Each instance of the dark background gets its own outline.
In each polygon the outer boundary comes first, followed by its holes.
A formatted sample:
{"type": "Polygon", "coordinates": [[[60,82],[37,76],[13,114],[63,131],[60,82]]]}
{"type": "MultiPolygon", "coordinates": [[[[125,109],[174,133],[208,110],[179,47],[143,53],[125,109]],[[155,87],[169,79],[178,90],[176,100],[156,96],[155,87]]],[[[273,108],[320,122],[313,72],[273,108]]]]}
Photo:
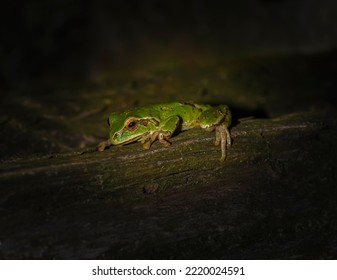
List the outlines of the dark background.
{"type": "Polygon", "coordinates": [[[121,64],[130,63],[145,52],[151,46],[173,48],[189,48],[193,49],[197,46],[216,48],[231,54],[241,52],[300,52],[309,53],[335,49],[337,44],[336,20],[337,12],[337,3],[332,0],[300,0],[294,1],[286,0],[208,1],[197,0],[193,1],[100,1],[50,0],[42,1],[7,2],[1,6],[1,36],[0,57],[1,63],[0,76],[2,88],[19,86],[21,82],[47,75],[51,75],[53,79],[64,78],[72,79],[89,78],[117,63],[121,64]]]}

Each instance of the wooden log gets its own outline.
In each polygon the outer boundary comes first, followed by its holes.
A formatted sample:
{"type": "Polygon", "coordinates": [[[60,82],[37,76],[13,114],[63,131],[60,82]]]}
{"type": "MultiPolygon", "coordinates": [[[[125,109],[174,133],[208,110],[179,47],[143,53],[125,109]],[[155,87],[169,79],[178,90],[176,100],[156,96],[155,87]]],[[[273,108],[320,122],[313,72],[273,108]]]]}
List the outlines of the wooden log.
{"type": "Polygon", "coordinates": [[[309,112],[282,116],[274,119],[253,119],[241,121],[231,129],[233,144],[224,163],[219,162],[221,148],[214,146],[215,134],[196,129],[181,133],[173,138],[171,147],[167,148],[157,142],[148,150],[144,150],[139,143],[116,147],[100,152],[90,149],[59,154],[3,160],[0,166],[0,257],[4,259],[86,259],[90,258],[115,259],[232,259],[333,258],[337,257],[336,183],[337,129],[336,114],[332,112],[309,112]]]}

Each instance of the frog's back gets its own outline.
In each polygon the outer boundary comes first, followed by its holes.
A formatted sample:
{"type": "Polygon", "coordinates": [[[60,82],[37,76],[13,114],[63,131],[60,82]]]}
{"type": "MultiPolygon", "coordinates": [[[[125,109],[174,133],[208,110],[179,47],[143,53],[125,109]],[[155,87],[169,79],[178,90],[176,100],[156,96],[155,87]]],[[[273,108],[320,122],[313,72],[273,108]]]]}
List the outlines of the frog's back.
{"type": "Polygon", "coordinates": [[[198,126],[199,122],[200,116],[203,112],[211,107],[210,105],[197,104],[193,103],[173,102],[168,103],[162,103],[141,107],[136,107],[128,111],[123,113],[123,118],[132,117],[152,117],[160,121],[165,120],[173,116],[179,116],[182,121],[182,130],[184,130],[198,126]]]}
{"type": "Polygon", "coordinates": [[[172,116],[179,116],[182,121],[182,125],[181,129],[186,130],[195,127],[199,125],[200,117],[203,112],[211,107],[210,105],[205,105],[190,103],[174,102],[169,103],[163,103],[155,105],[149,107],[149,112],[151,112],[151,116],[159,119],[160,120],[164,120],[172,116]]]}
{"type": "Polygon", "coordinates": [[[171,102],[169,103],[161,103],[152,105],[145,107],[146,109],[145,111],[149,112],[151,115],[151,116],[161,118],[165,118],[169,117],[173,115],[177,115],[181,109],[181,103],[177,102],[171,102]]]}

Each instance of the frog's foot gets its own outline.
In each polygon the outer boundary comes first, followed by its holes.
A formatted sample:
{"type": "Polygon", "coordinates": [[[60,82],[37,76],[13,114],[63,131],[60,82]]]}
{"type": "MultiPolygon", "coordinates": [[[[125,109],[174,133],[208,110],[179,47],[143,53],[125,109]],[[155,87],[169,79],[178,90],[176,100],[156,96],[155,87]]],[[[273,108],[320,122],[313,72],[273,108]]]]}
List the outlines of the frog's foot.
{"type": "Polygon", "coordinates": [[[171,134],[170,132],[164,131],[155,131],[154,133],[150,135],[146,138],[141,141],[141,145],[142,144],[144,149],[150,149],[151,146],[153,142],[155,142],[158,138],[158,141],[162,144],[167,147],[171,145],[171,143],[166,139],[170,138],[171,134]]]}
{"type": "Polygon", "coordinates": [[[103,150],[104,152],[105,148],[110,146],[111,144],[110,140],[105,140],[107,141],[104,141],[98,144],[100,145],[97,146],[97,150],[102,152],[103,150]]]}
{"type": "Polygon", "coordinates": [[[231,138],[228,129],[225,124],[220,124],[215,127],[216,135],[215,145],[217,145],[221,144],[221,156],[220,161],[224,161],[226,158],[226,152],[227,148],[231,145],[231,138]]]}
{"type": "Polygon", "coordinates": [[[142,144],[144,149],[150,149],[152,143],[151,143],[149,139],[147,139],[141,142],[141,144],[142,144]]]}
{"type": "Polygon", "coordinates": [[[169,137],[170,139],[171,133],[167,132],[160,132],[158,136],[158,139],[160,143],[167,147],[169,147],[171,144],[172,143],[167,140],[169,137]]]}
{"type": "Polygon", "coordinates": [[[154,132],[153,134],[149,135],[148,135],[144,138],[141,140],[141,144],[142,144],[144,149],[150,149],[151,146],[153,142],[157,139],[158,133],[159,132],[154,132]]]}

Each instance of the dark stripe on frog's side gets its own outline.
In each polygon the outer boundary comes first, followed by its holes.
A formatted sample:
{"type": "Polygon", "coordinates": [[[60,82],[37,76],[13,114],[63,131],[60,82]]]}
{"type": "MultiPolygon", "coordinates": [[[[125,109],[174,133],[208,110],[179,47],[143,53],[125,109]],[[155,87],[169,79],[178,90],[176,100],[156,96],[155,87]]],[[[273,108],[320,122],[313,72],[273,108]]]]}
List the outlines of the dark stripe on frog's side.
{"type": "Polygon", "coordinates": [[[177,102],[183,105],[188,105],[189,106],[196,107],[194,103],[190,102],[177,102]]]}

